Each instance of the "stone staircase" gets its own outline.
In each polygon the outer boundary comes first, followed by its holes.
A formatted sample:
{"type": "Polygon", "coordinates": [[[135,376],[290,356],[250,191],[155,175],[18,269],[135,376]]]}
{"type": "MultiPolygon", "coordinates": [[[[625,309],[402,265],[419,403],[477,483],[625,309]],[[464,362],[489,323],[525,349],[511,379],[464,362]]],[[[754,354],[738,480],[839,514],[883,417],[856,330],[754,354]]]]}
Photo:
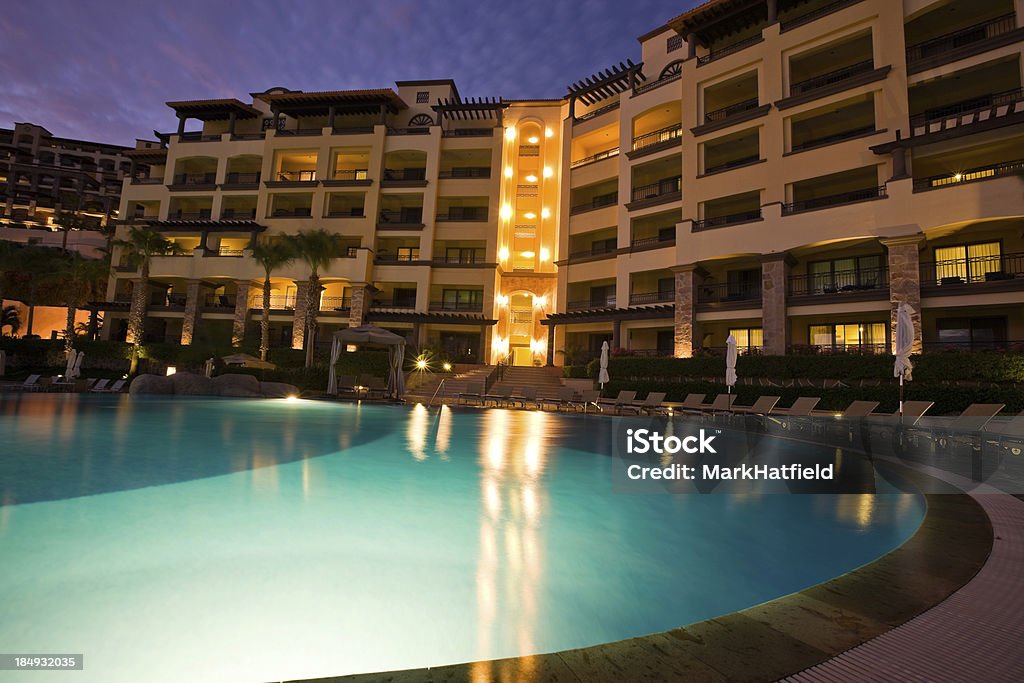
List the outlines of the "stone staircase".
{"type": "Polygon", "coordinates": [[[489,393],[501,392],[506,389],[513,390],[529,387],[537,388],[537,398],[556,398],[560,389],[564,386],[562,380],[562,373],[561,368],[543,367],[506,367],[502,379],[493,385],[489,393]]]}
{"type": "Polygon", "coordinates": [[[423,381],[408,389],[405,396],[406,401],[413,402],[427,402],[434,396],[450,399],[457,399],[460,393],[468,391],[470,385],[482,386],[485,382],[488,375],[496,369],[492,366],[476,365],[456,365],[452,374],[448,375],[437,373],[427,375],[423,381]],[[443,379],[445,384],[440,386],[443,379]]]}

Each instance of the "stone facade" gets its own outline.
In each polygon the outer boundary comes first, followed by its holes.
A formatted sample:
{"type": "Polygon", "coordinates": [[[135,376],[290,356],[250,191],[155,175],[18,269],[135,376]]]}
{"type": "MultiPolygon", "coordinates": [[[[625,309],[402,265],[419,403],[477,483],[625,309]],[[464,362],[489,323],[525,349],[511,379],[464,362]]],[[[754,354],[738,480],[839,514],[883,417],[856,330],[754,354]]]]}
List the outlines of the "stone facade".
{"type": "Polygon", "coordinates": [[[187,283],[185,308],[182,323],[181,339],[180,340],[181,345],[190,345],[194,339],[199,322],[202,305],[201,299],[202,291],[201,292],[202,282],[199,280],[189,280],[187,283]]]}
{"type": "Polygon", "coordinates": [[[792,263],[791,257],[786,253],[773,253],[762,256],[762,320],[764,344],[763,350],[766,355],[781,355],[786,353],[789,343],[789,326],[786,310],[786,289],[792,263]]]}
{"type": "Polygon", "coordinates": [[[924,238],[923,234],[913,236],[880,240],[888,249],[888,264],[890,288],[890,343],[893,350],[895,345],[895,332],[899,303],[904,302],[909,304],[914,325],[915,342],[913,348],[913,354],[922,353],[922,337],[920,275],[920,264],[919,251],[924,238]]]}
{"type": "Polygon", "coordinates": [[[699,344],[697,337],[697,324],[695,312],[697,281],[704,273],[695,263],[675,268],[674,356],[683,358],[691,357],[699,344]]]}
{"type": "Polygon", "coordinates": [[[250,288],[254,284],[247,280],[241,280],[236,282],[236,298],[232,326],[232,346],[238,347],[244,339],[250,306],[249,304],[250,288]]]}
{"type": "Polygon", "coordinates": [[[294,315],[292,330],[292,348],[297,349],[302,349],[304,345],[306,330],[308,302],[307,295],[309,288],[309,283],[306,281],[296,282],[296,289],[294,315]]]}
{"type": "Polygon", "coordinates": [[[367,285],[360,283],[352,285],[351,294],[349,318],[349,327],[357,327],[363,325],[371,302],[372,298],[369,294],[367,285]]]}

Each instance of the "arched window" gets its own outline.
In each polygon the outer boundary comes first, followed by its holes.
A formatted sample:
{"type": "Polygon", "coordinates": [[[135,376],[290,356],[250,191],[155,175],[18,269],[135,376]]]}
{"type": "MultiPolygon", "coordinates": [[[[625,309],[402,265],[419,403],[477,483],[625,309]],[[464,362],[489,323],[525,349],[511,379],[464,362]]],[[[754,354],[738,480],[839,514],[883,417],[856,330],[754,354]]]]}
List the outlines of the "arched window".
{"type": "Polygon", "coordinates": [[[412,118],[409,123],[410,127],[427,127],[433,125],[433,119],[429,115],[421,113],[412,118]]]}
{"type": "Polygon", "coordinates": [[[658,80],[663,80],[677,76],[681,74],[682,66],[682,60],[677,60],[670,63],[662,70],[658,80]]]}

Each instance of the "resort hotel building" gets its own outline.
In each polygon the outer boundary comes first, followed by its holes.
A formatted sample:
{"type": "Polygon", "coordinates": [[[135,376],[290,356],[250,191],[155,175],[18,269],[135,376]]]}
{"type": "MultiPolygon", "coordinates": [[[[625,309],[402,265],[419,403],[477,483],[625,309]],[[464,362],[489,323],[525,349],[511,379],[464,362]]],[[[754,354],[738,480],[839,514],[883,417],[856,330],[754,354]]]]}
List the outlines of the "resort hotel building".
{"type": "MultiPolygon", "coordinates": [[[[610,67],[571,84],[561,100],[519,100],[463,96],[451,80],[397,82],[395,88],[318,92],[272,88],[245,99],[170,101],[179,125],[160,142],[125,152],[131,167],[122,189],[118,235],[147,224],[181,246],[181,255],[153,257],[147,290],[138,292],[139,273],[116,250],[105,310],[104,335],[124,339],[130,307],[146,310],[145,339],[191,344],[200,339],[236,344],[257,338],[263,270],[250,254],[252,241],[321,227],[342,237],[347,250],[320,273],[319,334],[368,322],[404,334],[414,346],[436,346],[465,361],[555,364],[596,351],[604,340],[626,353],[683,357],[722,347],[731,333],[745,350],[774,354],[823,350],[887,351],[899,302],[911,305],[923,348],[991,348],[1024,339],[1024,98],[1022,91],[1024,0],[712,0],[641,35],[639,56],[609,56],[610,67]]],[[[309,268],[298,261],[272,273],[271,345],[303,347],[309,268]]]]}

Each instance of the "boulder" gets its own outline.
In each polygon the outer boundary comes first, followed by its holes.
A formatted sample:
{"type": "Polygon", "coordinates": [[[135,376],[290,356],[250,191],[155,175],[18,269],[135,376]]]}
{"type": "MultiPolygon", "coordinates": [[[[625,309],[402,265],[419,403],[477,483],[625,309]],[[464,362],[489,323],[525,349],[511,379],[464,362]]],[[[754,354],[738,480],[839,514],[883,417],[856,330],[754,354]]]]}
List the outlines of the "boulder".
{"type": "Polygon", "coordinates": [[[202,375],[186,372],[178,372],[169,378],[173,385],[175,395],[190,395],[211,396],[216,395],[215,387],[210,379],[202,375]]]}
{"type": "Polygon", "coordinates": [[[268,382],[264,381],[259,383],[259,389],[262,396],[269,397],[285,397],[290,395],[297,396],[300,394],[300,390],[295,386],[290,384],[279,382],[268,382]]]}
{"type": "Polygon", "coordinates": [[[217,376],[212,379],[213,394],[222,396],[239,397],[260,396],[260,382],[255,376],[244,374],[232,374],[230,373],[217,376]]]}
{"type": "Polygon", "coordinates": [[[175,393],[173,384],[170,378],[164,376],[152,374],[141,374],[132,381],[129,386],[129,394],[133,395],[140,394],[160,394],[167,395],[175,393]]]}

